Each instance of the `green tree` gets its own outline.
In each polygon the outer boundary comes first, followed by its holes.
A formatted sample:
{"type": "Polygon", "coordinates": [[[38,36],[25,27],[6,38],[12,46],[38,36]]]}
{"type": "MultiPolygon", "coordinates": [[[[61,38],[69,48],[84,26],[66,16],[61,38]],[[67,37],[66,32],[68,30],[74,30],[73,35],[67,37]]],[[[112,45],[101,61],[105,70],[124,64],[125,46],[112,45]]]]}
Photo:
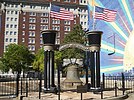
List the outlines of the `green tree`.
{"type": "MultiPolygon", "coordinates": [[[[78,25],[74,26],[74,27],[72,31],[70,31],[70,33],[66,35],[64,39],[63,44],[72,43],[77,43],[84,44],[85,40],[85,36],[84,38],[85,34],[83,30],[82,31],[82,26],[81,25],[78,25]]],[[[76,60],[80,58],[83,58],[84,53],[81,49],[75,48],[69,48],[67,49],[66,49],[62,51],[63,57],[63,58],[67,58],[70,59],[71,62],[71,58],[75,58],[76,60]]]]}
{"type": "Polygon", "coordinates": [[[0,69],[4,74],[4,72],[8,72],[9,70],[9,68],[5,66],[4,62],[3,64],[4,60],[2,59],[0,59],[0,69]]]}
{"type": "Polygon", "coordinates": [[[24,71],[28,70],[29,66],[31,66],[31,62],[32,63],[34,59],[34,55],[28,50],[28,48],[22,45],[12,44],[10,44],[6,49],[6,51],[3,56],[2,60],[4,64],[8,70],[11,69],[12,69],[13,72],[16,72],[21,73],[22,69],[24,71]]]}
{"type": "Polygon", "coordinates": [[[61,51],[55,51],[55,61],[54,59],[55,63],[55,67],[57,68],[57,67],[62,65],[63,59],[62,55],[63,55],[61,51]]]}
{"type": "Polygon", "coordinates": [[[39,71],[43,72],[44,70],[44,51],[42,47],[41,49],[39,49],[35,56],[35,58],[33,64],[32,63],[33,69],[34,69],[38,71],[39,71]]]}
{"type": "MultiPolygon", "coordinates": [[[[43,48],[41,49],[39,49],[35,56],[35,58],[33,64],[32,63],[33,69],[34,69],[38,71],[39,71],[43,72],[44,70],[44,52],[43,48]]],[[[62,62],[62,55],[60,51],[55,51],[55,58],[54,56],[55,60],[54,58],[55,68],[57,68],[62,62]]]]}

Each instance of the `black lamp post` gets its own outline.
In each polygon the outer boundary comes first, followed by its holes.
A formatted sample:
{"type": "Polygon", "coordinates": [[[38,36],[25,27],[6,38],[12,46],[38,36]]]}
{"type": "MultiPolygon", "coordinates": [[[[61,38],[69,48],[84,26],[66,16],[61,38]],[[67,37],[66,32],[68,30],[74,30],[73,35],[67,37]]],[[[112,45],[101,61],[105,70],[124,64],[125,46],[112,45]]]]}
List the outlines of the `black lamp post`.
{"type": "Polygon", "coordinates": [[[57,31],[53,30],[46,30],[41,32],[42,34],[42,35],[44,46],[44,92],[55,92],[57,91],[54,80],[54,55],[55,43],[57,31]]]}
{"type": "Polygon", "coordinates": [[[101,40],[101,36],[103,32],[101,31],[92,31],[88,32],[88,38],[89,44],[90,58],[90,63],[91,77],[91,87],[94,88],[99,88],[100,86],[100,52],[101,40]]]}

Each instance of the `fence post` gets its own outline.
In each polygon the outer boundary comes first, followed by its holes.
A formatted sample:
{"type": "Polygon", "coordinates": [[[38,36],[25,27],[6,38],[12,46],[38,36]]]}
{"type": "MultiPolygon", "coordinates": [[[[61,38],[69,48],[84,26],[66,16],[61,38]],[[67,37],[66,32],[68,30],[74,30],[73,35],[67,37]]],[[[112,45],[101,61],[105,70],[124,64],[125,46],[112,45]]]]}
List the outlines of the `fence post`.
{"type": "Polygon", "coordinates": [[[22,76],[21,78],[21,96],[22,94],[22,76]]]}
{"type": "Polygon", "coordinates": [[[103,99],[103,91],[104,87],[103,89],[103,83],[101,81],[101,99],[103,99]]]}
{"type": "Polygon", "coordinates": [[[103,83],[102,82],[103,86],[103,90],[105,87],[105,74],[103,72],[102,77],[102,81],[103,83]]]}
{"type": "Polygon", "coordinates": [[[41,99],[41,89],[42,85],[41,87],[42,81],[42,74],[40,72],[39,76],[40,80],[39,85],[39,99],[41,99]]]}
{"type": "Polygon", "coordinates": [[[117,82],[115,80],[115,97],[117,97],[117,82]]]}
{"type": "Polygon", "coordinates": [[[122,75],[122,86],[123,96],[125,92],[125,78],[123,72],[122,75]]]}
{"type": "Polygon", "coordinates": [[[16,84],[16,95],[18,98],[19,92],[19,74],[17,72],[16,84]]]}
{"type": "Polygon", "coordinates": [[[26,97],[28,97],[28,79],[27,77],[26,84],[26,97]]]}
{"type": "Polygon", "coordinates": [[[58,78],[57,76],[58,80],[58,100],[60,100],[60,66],[58,66],[58,72],[57,70],[58,74],[57,72],[58,76],[58,78]]]}

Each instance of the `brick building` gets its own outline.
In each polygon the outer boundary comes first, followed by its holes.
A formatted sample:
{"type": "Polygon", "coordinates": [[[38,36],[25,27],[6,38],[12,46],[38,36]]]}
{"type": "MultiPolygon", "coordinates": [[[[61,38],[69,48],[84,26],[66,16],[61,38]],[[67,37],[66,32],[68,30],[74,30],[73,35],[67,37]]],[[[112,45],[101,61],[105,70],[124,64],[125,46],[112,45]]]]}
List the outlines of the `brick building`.
{"type": "Polygon", "coordinates": [[[36,53],[38,49],[42,47],[42,38],[40,32],[43,30],[51,29],[59,31],[58,32],[56,42],[58,44],[60,44],[63,40],[66,34],[72,29],[75,24],[81,24],[84,30],[85,29],[87,28],[87,20],[88,18],[87,13],[88,15],[87,8],[87,0],[1,0],[0,3],[0,58],[5,50],[5,49],[10,43],[23,44],[25,44],[29,49],[31,51],[34,53],[36,53]],[[50,18],[49,14],[50,10],[50,3],[62,7],[69,11],[72,11],[74,15],[74,19],[73,21],[65,20],[61,20],[53,18],[50,18]]]}

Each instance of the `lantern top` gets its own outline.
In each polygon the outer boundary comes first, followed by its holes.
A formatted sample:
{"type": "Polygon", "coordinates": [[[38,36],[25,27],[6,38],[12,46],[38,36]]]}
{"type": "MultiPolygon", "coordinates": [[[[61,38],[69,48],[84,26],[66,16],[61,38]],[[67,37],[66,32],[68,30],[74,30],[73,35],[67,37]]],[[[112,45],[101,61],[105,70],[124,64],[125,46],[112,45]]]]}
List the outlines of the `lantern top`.
{"type": "Polygon", "coordinates": [[[59,31],[53,30],[49,29],[51,30],[45,30],[41,31],[41,34],[48,33],[57,33],[59,31]]]}
{"type": "Polygon", "coordinates": [[[90,34],[102,34],[104,32],[100,31],[90,31],[86,33],[90,34]]]}

